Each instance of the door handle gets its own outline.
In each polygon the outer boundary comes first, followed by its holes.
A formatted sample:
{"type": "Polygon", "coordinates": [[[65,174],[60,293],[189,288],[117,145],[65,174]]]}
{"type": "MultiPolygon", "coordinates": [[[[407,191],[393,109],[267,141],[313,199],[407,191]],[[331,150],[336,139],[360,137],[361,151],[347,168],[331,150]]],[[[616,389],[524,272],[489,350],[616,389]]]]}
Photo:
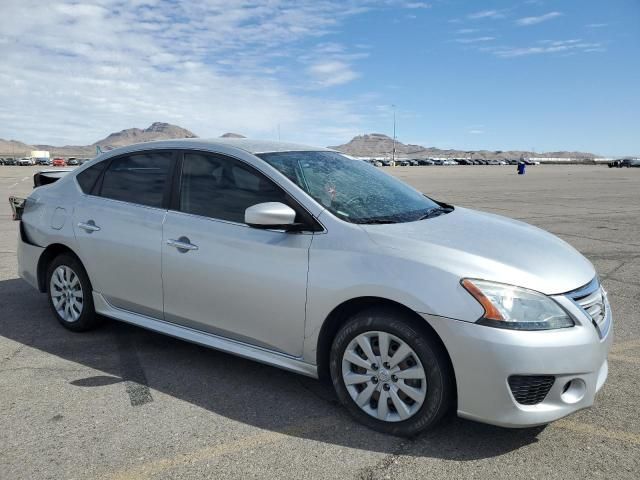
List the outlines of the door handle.
{"type": "Polygon", "coordinates": [[[93,220],[89,220],[88,222],[80,222],[76,225],[80,228],[84,230],[88,233],[96,232],[101,230],[101,228],[95,224],[93,220]]]}
{"type": "Polygon", "coordinates": [[[167,239],[166,244],[172,247],[176,248],[183,253],[192,250],[198,250],[198,246],[191,243],[187,237],[181,237],[177,240],[173,239],[167,239]]]}

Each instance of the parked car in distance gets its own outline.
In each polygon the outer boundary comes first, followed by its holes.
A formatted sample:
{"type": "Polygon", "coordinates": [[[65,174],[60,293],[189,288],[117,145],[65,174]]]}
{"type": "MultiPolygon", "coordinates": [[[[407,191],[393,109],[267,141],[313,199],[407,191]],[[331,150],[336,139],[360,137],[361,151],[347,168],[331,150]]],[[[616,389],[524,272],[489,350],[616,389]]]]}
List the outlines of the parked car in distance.
{"type": "Polygon", "coordinates": [[[419,165],[422,166],[429,166],[434,165],[434,161],[433,161],[429,159],[420,159],[419,161],[419,165]]]}
{"type": "Polygon", "coordinates": [[[18,160],[18,165],[21,166],[33,166],[35,163],[34,159],[27,157],[23,157],[18,160]]]}
{"type": "Polygon", "coordinates": [[[52,162],[52,166],[57,167],[63,167],[67,165],[65,160],[63,158],[57,157],[58,158],[54,158],[52,162]]]}
{"type": "Polygon", "coordinates": [[[621,159],[613,161],[608,164],[610,168],[613,167],[621,168],[624,167],[628,168],[633,167],[640,167],[640,159],[636,159],[626,158],[625,159],[621,159]]]}
{"type": "Polygon", "coordinates": [[[75,166],[79,165],[79,162],[77,158],[73,157],[69,157],[66,162],[67,165],[70,166],[75,166]]]}
{"type": "Polygon", "coordinates": [[[41,158],[37,158],[35,162],[37,164],[35,165],[39,165],[46,166],[51,165],[51,160],[48,158],[43,157],[41,158]]]}
{"type": "Polygon", "coordinates": [[[593,265],[567,243],[549,233],[517,221],[436,201],[371,165],[323,148],[245,139],[188,139],[145,143],[112,150],[36,189],[26,199],[10,198],[18,228],[18,269],[21,277],[46,295],[53,315],[64,327],[77,332],[91,330],[107,317],[313,377],[329,378],[341,403],[360,422],[383,433],[410,436],[434,426],[451,409],[465,418],[508,427],[540,426],[592,405],[608,374],[607,355],[612,339],[612,311],[593,265]]]}
{"type": "Polygon", "coordinates": [[[4,160],[4,165],[10,166],[14,166],[17,165],[17,161],[15,158],[11,157],[6,157],[4,160]]]}

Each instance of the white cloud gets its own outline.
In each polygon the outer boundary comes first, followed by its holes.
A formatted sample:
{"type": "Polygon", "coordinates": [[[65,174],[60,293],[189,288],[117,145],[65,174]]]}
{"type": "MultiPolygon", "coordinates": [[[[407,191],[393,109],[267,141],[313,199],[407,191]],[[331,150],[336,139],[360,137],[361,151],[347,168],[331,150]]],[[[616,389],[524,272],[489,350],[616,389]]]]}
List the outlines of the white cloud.
{"type": "Polygon", "coordinates": [[[310,66],[308,70],[310,74],[314,77],[319,85],[324,87],[338,85],[350,82],[359,76],[351,69],[349,65],[343,62],[335,60],[331,60],[325,62],[317,63],[310,66]]]}
{"type": "Polygon", "coordinates": [[[606,23],[593,23],[585,25],[588,28],[601,28],[606,27],[609,25],[606,23]]]}
{"type": "Polygon", "coordinates": [[[412,9],[428,9],[432,7],[432,5],[428,3],[420,2],[407,2],[403,4],[403,8],[412,9]]]}
{"type": "Polygon", "coordinates": [[[528,26],[538,24],[564,15],[560,12],[554,11],[538,16],[533,16],[521,18],[516,20],[516,24],[522,26],[528,26]]]}
{"type": "Polygon", "coordinates": [[[547,40],[540,40],[537,45],[522,47],[511,47],[507,46],[487,47],[482,49],[502,58],[510,58],[543,54],[572,54],[579,53],[602,52],[607,50],[602,43],[596,42],[585,42],[580,39],[558,40],[557,41],[547,40]]]}
{"type": "Polygon", "coordinates": [[[491,41],[495,39],[495,37],[489,36],[482,36],[484,37],[480,37],[462,38],[456,39],[456,42],[466,44],[484,42],[491,41]]]}
{"type": "Polygon", "coordinates": [[[478,129],[472,129],[467,132],[470,134],[475,134],[473,135],[483,134],[484,132],[484,130],[478,129]]]}
{"type": "Polygon", "coordinates": [[[345,19],[377,6],[368,0],[262,0],[199,0],[175,2],[171,0],[94,0],[83,3],[67,0],[49,3],[38,0],[2,0],[3,27],[0,31],[0,85],[0,137],[11,137],[34,143],[90,143],[110,132],[133,126],[144,127],[155,121],[166,121],[179,124],[202,136],[215,136],[226,131],[236,131],[252,136],[272,136],[278,122],[292,140],[329,142],[335,132],[357,132],[364,121],[357,112],[362,110],[356,101],[341,101],[321,98],[309,88],[318,86],[329,87],[354,80],[358,75],[353,63],[366,54],[362,49],[353,54],[348,46],[322,41],[327,34],[338,30],[345,19]],[[301,46],[302,41],[319,46],[306,60],[300,60],[308,51],[301,46]]]}
{"type": "Polygon", "coordinates": [[[500,10],[484,10],[468,14],[467,18],[474,20],[483,19],[497,19],[504,18],[505,16],[504,12],[500,10]]]}

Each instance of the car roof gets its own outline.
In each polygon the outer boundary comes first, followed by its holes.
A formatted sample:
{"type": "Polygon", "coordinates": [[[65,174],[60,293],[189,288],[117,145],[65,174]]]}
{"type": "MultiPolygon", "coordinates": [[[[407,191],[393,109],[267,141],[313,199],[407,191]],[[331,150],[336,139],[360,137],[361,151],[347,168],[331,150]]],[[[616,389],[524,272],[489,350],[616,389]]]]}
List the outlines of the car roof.
{"type": "Polygon", "coordinates": [[[252,154],[294,151],[331,151],[330,149],[286,142],[240,138],[219,138],[211,139],[191,138],[189,139],[178,139],[154,141],[140,143],[104,152],[105,153],[111,154],[117,151],[130,151],[143,150],[147,148],[179,148],[186,149],[190,148],[199,149],[203,148],[208,149],[216,146],[237,148],[252,154]]]}

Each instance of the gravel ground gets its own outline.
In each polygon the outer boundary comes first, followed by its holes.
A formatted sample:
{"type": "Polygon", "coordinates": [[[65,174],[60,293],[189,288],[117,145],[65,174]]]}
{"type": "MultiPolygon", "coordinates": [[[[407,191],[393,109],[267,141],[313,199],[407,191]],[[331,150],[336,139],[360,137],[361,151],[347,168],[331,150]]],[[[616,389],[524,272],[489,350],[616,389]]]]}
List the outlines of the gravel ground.
{"type": "MultiPolygon", "coordinates": [[[[0,478],[7,479],[282,478],[396,478],[489,478],[636,479],[640,477],[640,404],[637,387],[640,377],[640,169],[610,169],[599,166],[529,166],[526,176],[517,176],[512,166],[392,167],[389,171],[439,200],[524,220],[550,231],[572,244],[595,264],[610,295],[615,317],[616,338],[610,360],[610,376],[593,407],[543,428],[508,430],[453,418],[435,430],[410,441],[377,434],[352,421],[327,387],[313,380],[115,322],[89,334],[75,334],[63,329],[52,317],[45,297],[16,277],[16,229],[6,200],[0,206],[0,478]]],[[[0,197],[30,191],[33,167],[0,167],[0,197]]]]}

